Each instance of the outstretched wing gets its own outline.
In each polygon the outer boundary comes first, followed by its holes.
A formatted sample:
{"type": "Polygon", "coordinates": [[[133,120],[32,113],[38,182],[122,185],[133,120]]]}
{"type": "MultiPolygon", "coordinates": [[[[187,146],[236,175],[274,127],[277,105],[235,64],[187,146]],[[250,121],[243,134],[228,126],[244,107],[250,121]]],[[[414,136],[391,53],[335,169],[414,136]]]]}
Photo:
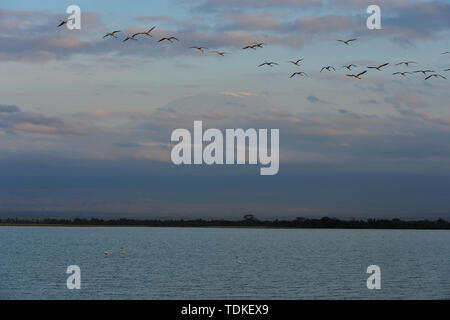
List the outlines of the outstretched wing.
{"type": "Polygon", "coordinates": [[[362,72],[357,75],[358,77],[366,73],[368,71],[366,70],[362,72]]]}

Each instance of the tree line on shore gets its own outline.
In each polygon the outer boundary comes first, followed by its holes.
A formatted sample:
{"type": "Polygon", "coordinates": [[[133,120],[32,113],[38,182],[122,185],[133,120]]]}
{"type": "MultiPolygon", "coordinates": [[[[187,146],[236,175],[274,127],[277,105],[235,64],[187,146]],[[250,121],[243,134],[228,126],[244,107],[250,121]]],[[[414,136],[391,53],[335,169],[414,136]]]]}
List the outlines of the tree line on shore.
{"type": "Polygon", "coordinates": [[[431,220],[422,220],[408,221],[397,219],[377,219],[371,218],[363,220],[358,220],[354,219],[348,220],[327,217],[319,218],[305,218],[301,217],[291,220],[260,220],[249,214],[238,220],[229,220],[219,219],[215,220],[195,219],[190,220],[180,219],[173,220],[153,219],[131,219],[127,218],[113,219],[89,218],[78,218],[68,219],[46,218],[33,219],[23,218],[12,218],[0,219],[0,224],[5,225],[56,225],[79,226],[131,226],[154,227],[252,227],[275,228],[317,228],[340,229],[442,229],[450,229],[450,222],[443,219],[431,220]]]}

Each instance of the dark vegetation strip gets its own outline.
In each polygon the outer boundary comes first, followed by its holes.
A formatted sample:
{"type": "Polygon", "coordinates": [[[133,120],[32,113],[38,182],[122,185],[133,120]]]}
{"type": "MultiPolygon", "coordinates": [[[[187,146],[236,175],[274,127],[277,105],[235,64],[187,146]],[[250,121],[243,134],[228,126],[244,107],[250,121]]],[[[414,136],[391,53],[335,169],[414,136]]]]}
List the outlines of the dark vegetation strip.
{"type": "Polygon", "coordinates": [[[390,219],[342,220],[334,218],[324,217],[319,219],[301,218],[297,218],[293,220],[261,220],[257,219],[252,215],[246,215],[240,220],[206,220],[202,219],[188,220],[181,219],[175,220],[126,219],[128,218],[114,219],[102,219],[94,218],[86,219],[82,218],[66,219],[43,218],[39,219],[32,219],[14,218],[0,219],[0,225],[20,225],[24,226],[29,225],[64,226],[130,226],[153,227],[240,227],[271,228],[316,228],[339,229],[423,229],[446,230],[450,230],[450,222],[441,219],[435,220],[428,220],[406,221],[398,219],[390,219]]]}

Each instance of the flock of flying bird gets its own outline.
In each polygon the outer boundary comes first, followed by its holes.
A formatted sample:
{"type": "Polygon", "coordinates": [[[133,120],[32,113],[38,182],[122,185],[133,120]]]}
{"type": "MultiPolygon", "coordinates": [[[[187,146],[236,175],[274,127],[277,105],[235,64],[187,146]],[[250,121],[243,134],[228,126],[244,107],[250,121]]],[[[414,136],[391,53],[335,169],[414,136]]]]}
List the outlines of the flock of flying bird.
{"type": "MultiPolygon", "coordinates": [[[[446,77],[433,70],[427,69],[420,69],[422,70],[408,71],[401,71],[395,72],[391,75],[399,75],[405,77],[407,74],[422,73],[425,77],[424,81],[432,78],[438,78],[447,79],[446,77]]],[[[121,42],[126,42],[129,40],[137,41],[136,37],[140,35],[145,36],[152,37],[152,32],[155,28],[155,26],[146,31],[138,32],[126,36],[121,42]]],[[[242,48],[243,50],[263,48],[266,43],[258,42],[247,45],[242,48]]],[[[351,73],[345,75],[348,77],[360,80],[362,75],[366,74],[368,70],[357,73],[351,73]]],[[[180,40],[174,36],[168,36],[162,38],[157,41],[159,43],[165,41],[171,43],[180,40]]],[[[278,66],[278,63],[271,61],[266,61],[258,65],[258,67],[268,66],[271,67],[278,66]]],[[[373,69],[379,71],[391,63],[384,63],[377,66],[367,66],[367,69],[373,69]]],[[[115,30],[104,35],[103,38],[109,38],[107,37],[118,38],[115,34],[123,32],[120,30],[115,30]]],[[[396,64],[396,66],[404,65],[408,67],[412,64],[418,64],[414,61],[403,61],[396,64]]],[[[308,76],[308,74],[302,71],[296,71],[291,74],[290,78],[297,76],[308,76]]],[[[201,46],[191,46],[190,49],[195,49],[203,53],[209,48],[201,46]]],[[[335,40],[349,46],[351,42],[357,41],[357,38],[353,38],[348,40],[335,40]]],[[[321,68],[320,72],[325,70],[330,72],[332,71],[336,72],[336,70],[333,66],[329,65],[321,68]]],[[[288,61],[288,63],[301,67],[300,63],[305,59],[301,58],[294,61],[288,61]]],[[[358,67],[354,64],[349,64],[341,67],[341,69],[345,68],[351,72],[353,67],[354,68],[358,67]]],[[[230,53],[223,51],[217,51],[215,50],[210,52],[212,52],[218,55],[223,56],[230,53]]],[[[58,26],[58,28],[68,23],[70,19],[62,20],[58,26]]],[[[450,54],[450,52],[449,51],[441,53],[443,55],[450,54]]],[[[450,69],[443,70],[447,73],[450,69]]]]}

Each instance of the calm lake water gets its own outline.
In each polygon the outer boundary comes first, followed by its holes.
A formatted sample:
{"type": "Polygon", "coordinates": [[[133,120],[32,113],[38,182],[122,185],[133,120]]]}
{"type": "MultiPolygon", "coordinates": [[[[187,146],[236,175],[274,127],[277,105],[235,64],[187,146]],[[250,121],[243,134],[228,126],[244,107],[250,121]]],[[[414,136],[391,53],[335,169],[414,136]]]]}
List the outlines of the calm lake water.
{"type": "Polygon", "coordinates": [[[0,227],[0,299],[318,299],[450,299],[450,231],[348,230],[306,230],[169,228],[25,227],[0,227]],[[81,269],[81,290],[69,290],[66,286],[66,270],[69,265],[78,265],[81,269]],[[381,267],[381,290],[368,290],[366,286],[367,277],[366,270],[372,263],[381,267]],[[119,252],[122,246],[127,255],[123,258],[119,252]],[[104,251],[113,252],[110,256],[104,258],[104,251]]]}

